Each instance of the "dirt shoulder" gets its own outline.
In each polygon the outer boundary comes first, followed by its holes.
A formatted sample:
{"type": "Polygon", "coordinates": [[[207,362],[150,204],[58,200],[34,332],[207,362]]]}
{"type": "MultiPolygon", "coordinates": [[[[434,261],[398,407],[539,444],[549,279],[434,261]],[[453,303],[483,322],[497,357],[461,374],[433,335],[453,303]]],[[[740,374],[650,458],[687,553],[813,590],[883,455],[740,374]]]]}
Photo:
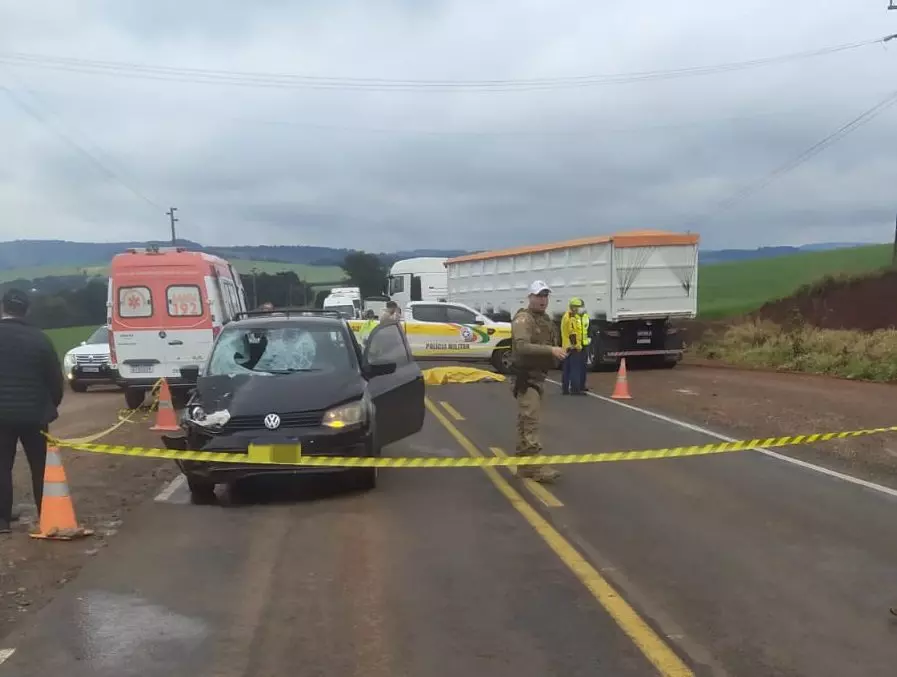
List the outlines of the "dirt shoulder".
{"type": "MultiPolygon", "coordinates": [[[[630,370],[628,375],[633,404],[742,439],[839,431],[897,425],[897,385],[856,382],[815,375],[777,373],[687,365],[670,370],[630,370]]],[[[862,478],[897,488],[897,433],[825,442],[814,445],[780,448],[779,452],[862,478]]],[[[590,386],[596,394],[608,395],[612,392],[615,374],[590,374],[590,386]]]]}
{"type": "MultiPolygon", "coordinates": [[[[95,531],[95,536],[72,542],[34,540],[27,535],[36,520],[27,462],[20,450],[14,473],[14,502],[23,514],[12,535],[0,537],[0,639],[5,636],[20,619],[40,608],[50,600],[57,589],[75,576],[87,559],[96,554],[119,529],[131,508],[154,494],[178,472],[171,462],[83,453],[63,449],[63,460],[78,521],[95,531]]],[[[123,398],[119,392],[90,392],[85,394],[66,393],[59,421],[51,427],[51,433],[62,438],[78,437],[94,433],[115,423],[118,409],[123,406],[123,398]]],[[[150,423],[145,421],[122,427],[101,441],[110,443],[155,446],[159,441],[158,434],[149,430],[150,423]]]]}

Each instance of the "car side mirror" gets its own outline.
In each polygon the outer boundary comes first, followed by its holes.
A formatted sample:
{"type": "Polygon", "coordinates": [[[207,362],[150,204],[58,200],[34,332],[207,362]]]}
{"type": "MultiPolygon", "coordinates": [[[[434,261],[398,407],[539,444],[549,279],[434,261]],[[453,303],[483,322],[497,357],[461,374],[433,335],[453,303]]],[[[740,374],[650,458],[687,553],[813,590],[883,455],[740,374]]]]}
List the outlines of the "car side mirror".
{"type": "Polygon", "coordinates": [[[395,372],[397,368],[397,364],[394,362],[389,362],[385,363],[366,364],[364,371],[366,378],[372,378],[391,374],[395,372]]]}
{"type": "Polygon", "coordinates": [[[198,381],[200,369],[197,365],[190,365],[192,366],[181,367],[179,371],[182,379],[190,384],[196,384],[198,381]]]}
{"type": "Polygon", "coordinates": [[[85,341],[81,341],[80,345],[83,346],[87,345],[86,339],[85,341]]]}
{"type": "Polygon", "coordinates": [[[484,317],[480,315],[477,315],[475,319],[474,324],[479,325],[483,325],[487,322],[486,321],[484,317]]]}

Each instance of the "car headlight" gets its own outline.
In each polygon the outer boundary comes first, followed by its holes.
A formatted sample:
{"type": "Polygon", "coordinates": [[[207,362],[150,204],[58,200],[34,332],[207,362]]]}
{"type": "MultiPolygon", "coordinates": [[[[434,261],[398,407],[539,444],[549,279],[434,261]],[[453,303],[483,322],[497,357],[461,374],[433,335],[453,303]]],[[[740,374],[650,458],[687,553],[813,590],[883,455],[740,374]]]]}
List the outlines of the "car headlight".
{"type": "Polygon", "coordinates": [[[230,421],[230,415],[229,411],[225,410],[216,411],[211,413],[206,413],[202,406],[198,405],[190,405],[187,409],[187,420],[192,423],[206,429],[215,430],[223,428],[230,421]]]}
{"type": "Polygon", "coordinates": [[[73,367],[74,367],[76,360],[75,356],[71,353],[66,353],[63,360],[63,367],[66,372],[70,372],[73,367]]]}
{"type": "Polygon", "coordinates": [[[364,400],[358,401],[336,407],[325,412],[322,422],[323,425],[334,429],[345,428],[362,424],[366,420],[367,412],[367,408],[364,400]]]}

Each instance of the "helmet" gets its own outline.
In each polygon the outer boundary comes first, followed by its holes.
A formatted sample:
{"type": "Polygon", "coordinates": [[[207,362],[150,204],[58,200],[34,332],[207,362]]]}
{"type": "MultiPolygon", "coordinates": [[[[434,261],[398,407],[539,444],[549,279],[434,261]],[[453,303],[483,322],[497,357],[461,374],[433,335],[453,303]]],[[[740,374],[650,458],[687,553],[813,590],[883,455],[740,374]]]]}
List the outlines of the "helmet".
{"type": "Polygon", "coordinates": [[[571,306],[578,307],[579,307],[584,305],[582,299],[575,297],[571,298],[569,305],[571,306]]]}

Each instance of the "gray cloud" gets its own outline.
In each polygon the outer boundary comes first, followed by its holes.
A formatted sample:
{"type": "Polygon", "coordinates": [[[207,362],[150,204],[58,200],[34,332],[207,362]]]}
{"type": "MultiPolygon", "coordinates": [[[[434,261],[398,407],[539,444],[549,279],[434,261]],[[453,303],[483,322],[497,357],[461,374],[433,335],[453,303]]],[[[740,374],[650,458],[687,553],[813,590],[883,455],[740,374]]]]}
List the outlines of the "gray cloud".
{"type": "MultiPolygon", "coordinates": [[[[165,237],[167,206],[178,205],[183,237],[219,244],[282,243],[347,246],[379,250],[414,247],[485,248],[647,227],[682,228],[710,212],[698,226],[706,248],[830,240],[887,241],[893,225],[897,114],[891,110],[797,170],[720,213],[713,206],[774,169],[885,96],[894,65],[894,47],[875,46],[827,56],[714,75],[629,84],[521,92],[382,92],[243,87],[88,74],[0,64],[0,81],[44,120],[36,120],[0,90],[2,238],[38,237],[98,240],[165,237]],[[155,206],[114,180],[63,138],[76,143],[155,206]]],[[[851,0],[732,3],[592,3],[576,0],[475,3],[448,0],[338,3],[125,1],[61,2],[0,4],[0,55],[18,52],[188,68],[374,78],[467,80],[539,78],[680,68],[731,62],[874,38],[897,31],[897,17],[877,4],[851,0]]]]}

